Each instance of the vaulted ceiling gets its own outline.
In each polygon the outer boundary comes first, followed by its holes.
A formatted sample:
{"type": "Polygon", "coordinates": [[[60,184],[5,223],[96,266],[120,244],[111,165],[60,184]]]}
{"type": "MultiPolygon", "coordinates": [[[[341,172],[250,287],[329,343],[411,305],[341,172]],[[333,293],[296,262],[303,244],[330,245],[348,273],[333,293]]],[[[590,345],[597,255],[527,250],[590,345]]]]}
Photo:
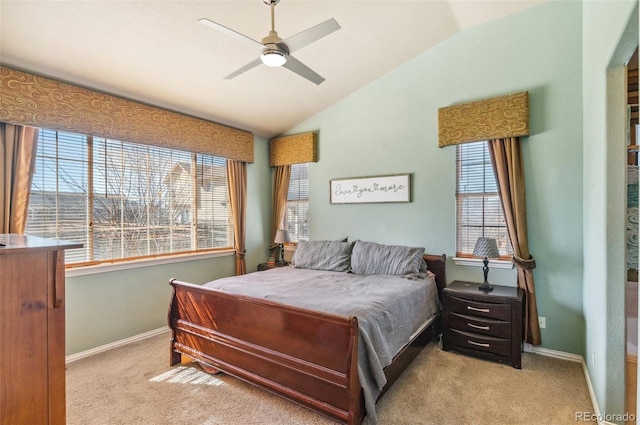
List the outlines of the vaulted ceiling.
{"type": "Polygon", "coordinates": [[[230,80],[223,78],[258,57],[260,52],[230,36],[198,22],[199,18],[206,18],[259,41],[268,34],[271,27],[269,7],[262,0],[240,1],[178,1],[156,0],[117,1],[90,0],[66,1],[0,0],[0,64],[12,67],[251,131],[259,136],[268,138],[282,133],[460,31],[543,3],[548,0],[519,1],[463,0],[402,1],[392,0],[367,1],[283,0],[275,7],[275,28],[284,39],[333,17],[342,28],[294,52],[294,56],[327,80],[317,85],[284,68],[271,68],[261,65],[230,80]]]}

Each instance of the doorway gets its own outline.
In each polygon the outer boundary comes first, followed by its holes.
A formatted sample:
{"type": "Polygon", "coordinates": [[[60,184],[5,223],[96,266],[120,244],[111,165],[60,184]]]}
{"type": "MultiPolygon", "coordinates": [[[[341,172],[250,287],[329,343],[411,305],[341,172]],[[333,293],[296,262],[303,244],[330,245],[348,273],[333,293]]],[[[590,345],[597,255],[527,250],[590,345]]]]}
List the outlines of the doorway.
{"type": "MultiPolygon", "coordinates": [[[[628,125],[627,150],[627,174],[626,178],[627,192],[627,214],[626,245],[627,275],[625,291],[625,412],[629,413],[629,417],[635,417],[637,406],[637,368],[638,346],[638,267],[639,256],[638,247],[638,231],[639,183],[639,151],[638,146],[640,142],[639,114],[638,83],[638,50],[637,48],[626,66],[627,84],[628,125]]],[[[636,424],[635,420],[628,420],[626,424],[636,424]]]]}

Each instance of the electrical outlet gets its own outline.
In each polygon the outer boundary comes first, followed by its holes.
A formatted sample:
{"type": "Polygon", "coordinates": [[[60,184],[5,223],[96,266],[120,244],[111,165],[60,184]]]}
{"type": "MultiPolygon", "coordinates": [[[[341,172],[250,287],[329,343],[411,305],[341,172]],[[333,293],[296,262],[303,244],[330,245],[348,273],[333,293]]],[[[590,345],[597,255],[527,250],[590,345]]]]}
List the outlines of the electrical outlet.
{"type": "Polygon", "coordinates": [[[541,316],[539,316],[539,326],[542,330],[542,328],[546,328],[546,318],[541,316]]]}

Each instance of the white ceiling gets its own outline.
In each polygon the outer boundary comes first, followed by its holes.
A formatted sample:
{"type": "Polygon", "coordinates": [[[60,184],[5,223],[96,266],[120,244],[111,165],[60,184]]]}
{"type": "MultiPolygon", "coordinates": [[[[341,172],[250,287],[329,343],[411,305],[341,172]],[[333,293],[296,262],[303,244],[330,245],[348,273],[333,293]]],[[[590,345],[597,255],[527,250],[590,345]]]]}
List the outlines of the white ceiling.
{"type": "Polygon", "coordinates": [[[270,28],[270,9],[262,0],[241,1],[93,0],[66,1],[0,0],[0,64],[9,66],[251,131],[259,136],[268,138],[282,133],[459,31],[543,3],[548,0],[517,0],[345,1],[283,0],[275,7],[275,28],[283,39],[334,17],[341,29],[295,52],[294,56],[327,80],[318,86],[283,68],[271,68],[261,65],[231,80],[224,77],[257,57],[259,52],[233,38],[197,22],[203,16],[259,41],[266,36],[270,28]]]}

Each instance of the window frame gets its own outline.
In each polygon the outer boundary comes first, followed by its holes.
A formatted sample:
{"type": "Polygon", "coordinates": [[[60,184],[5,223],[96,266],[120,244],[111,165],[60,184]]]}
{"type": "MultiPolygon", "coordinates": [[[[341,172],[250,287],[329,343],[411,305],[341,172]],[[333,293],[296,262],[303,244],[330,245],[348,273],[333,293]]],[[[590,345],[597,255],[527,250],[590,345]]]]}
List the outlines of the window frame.
{"type": "MultiPolygon", "coordinates": [[[[58,152],[60,135],[73,139],[79,144],[84,144],[85,149],[72,159],[82,164],[82,170],[77,175],[87,186],[76,192],[70,190],[67,194],[80,194],[83,198],[86,220],[83,225],[86,229],[82,236],[83,250],[92,250],[92,246],[99,237],[95,231],[95,214],[97,205],[94,198],[102,193],[94,182],[95,167],[100,159],[95,155],[94,150],[96,144],[104,143],[105,149],[108,143],[119,144],[123,153],[128,149],[136,149],[144,154],[147,161],[152,161],[155,154],[169,165],[169,173],[173,173],[174,168],[180,163],[178,156],[189,156],[198,169],[203,167],[202,175],[207,173],[204,168],[211,164],[224,162],[224,173],[212,169],[211,176],[207,174],[206,178],[215,178],[215,175],[224,175],[224,181],[227,186],[225,203],[229,204],[228,185],[226,167],[226,159],[208,154],[193,153],[172,148],[162,148],[133,142],[121,141],[69,132],[41,128],[38,141],[39,145],[36,167],[43,165],[47,158],[41,156],[40,143],[45,135],[55,139],[56,151],[53,159],[56,164],[56,182],[59,178],[61,169],[59,166],[60,156],[58,152]],[[167,153],[176,157],[167,157],[167,153]]],[[[227,208],[226,218],[218,219],[214,211],[218,197],[211,196],[210,205],[200,206],[201,196],[199,188],[205,177],[199,176],[197,170],[188,177],[191,181],[187,183],[194,191],[189,196],[192,207],[210,210],[207,216],[210,221],[211,233],[211,244],[215,244],[215,222],[226,221],[227,246],[208,246],[200,249],[200,236],[194,233],[197,223],[192,221],[187,225],[191,228],[189,234],[190,244],[189,249],[170,252],[150,252],[149,248],[146,255],[133,255],[125,257],[97,259],[86,257],[86,261],[76,261],[65,265],[67,269],[87,269],[86,273],[107,268],[116,270],[152,264],[170,263],[180,261],[229,255],[234,252],[233,243],[234,234],[231,208],[227,208]]],[[[173,227],[171,200],[158,214],[165,215],[165,219],[170,221],[164,225],[171,231],[173,227]]],[[[57,199],[60,195],[60,189],[56,183],[55,191],[44,189],[37,191],[31,190],[30,201],[35,196],[44,196],[50,191],[57,199]]],[[[26,233],[40,236],[44,233],[41,229],[29,230],[28,223],[26,233]]],[[[141,175],[147,173],[151,164],[145,167],[133,168],[134,174],[136,169],[141,175]]],[[[123,174],[128,174],[132,169],[123,163],[121,167],[123,174]]],[[[65,235],[61,235],[57,222],[55,227],[56,237],[65,239],[65,235]]],[[[118,193],[112,196],[126,198],[132,194],[118,193]]],[[[172,188],[167,188],[165,195],[171,197],[172,188]]],[[[60,213],[56,205],[55,217],[57,221],[60,213]]],[[[30,215],[34,205],[30,202],[30,215]]],[[[146,217],[147,227],[152,226],[146,217]]],[[[123,222],[125,232],[128,226],[123,222]]],[[[168,178],[159,176],[162,181],[168,178]]],[[[36,183],[34,175],[33,190],[36,183]]],[[[128,198],[135,204],[134,198],[128,198]]],[[[43,203],[45,210],[48,203],[43,203]]],[[[93,256],[92,252],[84,255],[93,256]]],[[[146,229],[147,235],[151,229],[146,229]]],[[[152,235],[153,240],[158,235],[152,235]]],[[[79,272],[80,276],[86,272],[79,272]]],[[[70,144],[67,149],[74,146],[70,144]]]]}

